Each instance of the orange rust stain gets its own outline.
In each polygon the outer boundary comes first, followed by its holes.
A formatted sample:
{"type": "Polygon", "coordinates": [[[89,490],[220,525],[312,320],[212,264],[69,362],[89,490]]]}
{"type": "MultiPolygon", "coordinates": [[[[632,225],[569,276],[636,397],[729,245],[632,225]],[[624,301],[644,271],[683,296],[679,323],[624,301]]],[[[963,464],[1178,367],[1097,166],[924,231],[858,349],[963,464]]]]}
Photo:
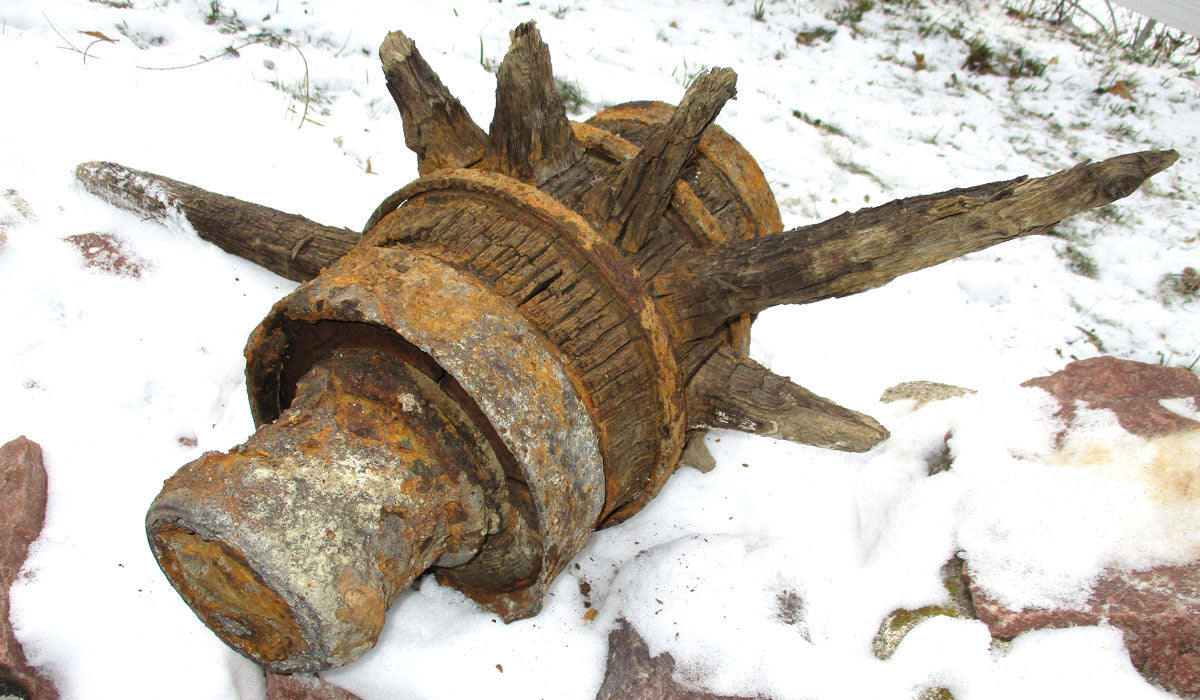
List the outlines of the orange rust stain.
{"type": "Polygon", "coordinates": [[[328,426],[305,438],[302,442],[298,443],[298,448],[303,451],[309,454],[315,453],[323,449],[328,443],[332,435],[333,430],[332,426],[328,426]]]}
{"type": "Polygon", "coordinates": [[[266,585],[239,551],[223,543],[206,540],[195,533],[178,527],[167,527],[153,534],[161,566],[177,590],[202,620],[228,644],[238,650],[266,662],[276,662],[304,655],[310,647],[291,609],[279,594],[266,585]]]}
{"type": "Polygon", "coordinates": [[[333,650],[333,656],[355,658],[359,649],[373,646],[383,626],[386,612],[389,602],[381,592],[369,584],[361,583],[356,575],[350,571],[345,571],[339,578],[336,585],[338,593],[342,596],[342,604],[336,611],[337,619],[363,632],[341,640],[333,650]]]}
{"type": "Polygon", "coordinates": [[[586,123],[571,122],[571,127],[575,136],[587,150],[599,152],[604,158],[620,163],[632,159],[640,150],[636,145],[613,133],[586,123]]]}

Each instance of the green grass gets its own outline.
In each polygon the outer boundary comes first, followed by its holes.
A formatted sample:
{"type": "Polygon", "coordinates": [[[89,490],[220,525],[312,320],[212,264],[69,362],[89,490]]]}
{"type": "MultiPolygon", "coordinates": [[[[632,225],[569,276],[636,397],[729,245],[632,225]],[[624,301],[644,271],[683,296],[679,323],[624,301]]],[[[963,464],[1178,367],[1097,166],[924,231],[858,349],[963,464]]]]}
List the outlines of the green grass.
{"type": "Polygon", "coordinates": [[[1093,257],[1080,248],[1073,245],[1067,245],[1063,252],[1059,254],[1066,260],[1068,269],[1073,273],[1091,279],[1097,279],[1099,275],[1099,269],[1097,264],[1093,257]]]}
{"type": "Polygon", "coordinates": [[[1023,21],[1045,23],[1063,29],[1076,44],[1097,48],[1131,62],[1153,65],[1161,62],[1187,68],[1194,68],[1200,53],[1200,38],[1161,24],[1148,27],[1144,19],[1120,21],[1109,5],[1109,12],[1092,12],[1073,0],[1022,0],[1005,4],[1008,16],[1023,21]]]}
{"type": "Polygon", "coordinates": [[[1200,273],[1193,267],[1185,267],[1181,272],[1165,275],[1160,283],[1160,288],[1164,301],[1184,303],[1200,299],[1200,273]]]}
{"type": "Polygon", "coordinates": [[[964,40],[968,48],[968,55],[962,66],[970,72],[982,75],[1002,75],[1013,79],[1022,78],[1041,77],[1047,69],[1047,64],[1040,59],[1026,54],[1023,47],[1009,47],[995,48],[982,33],[978,33],[971,38],[964,40]]]}
{"type": "Polygon", "coordinates": [[[1035,57],[1026,56],[1022,47],[1016,47],[1011,54],[1007,66],[1007,73],[1009,78],[1036,77],[1042,77],[1047,68],[1047,63],[1035,57]]]}
{"type": "Polygon", "coordinates": [[[791,112],[794,117],[828,134],[839,136],[849,139],[849,135],[836,125],[814,117],[800,110],[796,109],[791,112]]]}
{"type": "Polygon", "coordinates": [[[495,73],[498,69],[498,63],[493,59],[485,56],[484,43],[481,35],[479,41],[479,62],[486,72],[491,73],[495,73]]]}
{"type": "Polygon", "coordinates": [[[852,0],[851,2],[828,13],[826,17],[840,25],[846,25],[853,26],[861,22],[865,14],[875,8],[875,0],[852,0]]]}
{"type": "Polygon", "coordinates": [[[685,57],[681,65],[672,70],[672,76],[677,82],[685,87],[689,86],[699,74],[709,69],[709,64],[690,65],[685,57]]]}
{"type": "Polygon", "coordinates": [[[229,34],[241,32],[246,30],[246,25],[237,15],[236,9],[229,13],[223,13],[219,0],[211,0],[208,13],[205,17],[205,23],[210,26],[216,26],[221,33],[229,34]]]}
{"type": "Polygon", "coordinates": [[[554,80],[556,88],[561,98],[568,113],[575,115],[580,114],[588,103],[585,92],[580,84],[576,81],[564,79],[556,76],[554,80]]]}
{"type": "Polygon", "coordinates": [[[1124,123],[1120,123],[1109,128],[1108,133],[1118,138],[1136,138],[1138,131],[1133,127],[1124,123]]]}
{"type": "Polygon", "coordinates": [[[832,144],[826,139],[825,145],[825,149],[834,164],[840,168],[852,174],[860,175],[868,178],[872,180],[884,190],[888,189],[887,184],[874,173],[865,166],[852,159],[840,150],[832,146],[832,144]]]}
{"type": "Polygon", "coordinates": [[[978,74],[995,74],[994,62],[995,58],[993,50],[983,35],[977,34],[967,42],[968,54],[963,66],[968,71],[978,74]]]}
{"type": "Polygon", "coordinates": [[[838,30],[827,27],[817,27],[812,29],[805,28],[797,31],[795,37],[795,43],[799,45],[809,46],[819,40],[829,42],[838,30]]]}
{"type": "Polygon", "coordinates": [[[1120,223],[1124,221],[1125,215],[1122,209],[1118,205],[1110,203],[1106,205],[1089,210],[1086,214],[1094,220],[1105,222],[1120,223]]]}

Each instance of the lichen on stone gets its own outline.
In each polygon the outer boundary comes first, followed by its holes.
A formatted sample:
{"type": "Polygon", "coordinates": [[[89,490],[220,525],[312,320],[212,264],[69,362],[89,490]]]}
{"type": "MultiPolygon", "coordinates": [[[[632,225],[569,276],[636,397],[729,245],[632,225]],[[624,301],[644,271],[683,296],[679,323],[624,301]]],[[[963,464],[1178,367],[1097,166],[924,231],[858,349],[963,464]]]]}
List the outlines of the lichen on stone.
{"type": "Polygon", "coordinates": [[[889,659],[907,634],[922,623],[937,616],[965,619],[974,618],[973,608],[967,589],[962,578],[963,561],[956,555],[943,566],[941,572],[943,584],[948,596],[948,603],[926,606],[915,609],[899,609],[892,612],[882,621],[879,629],[872,643],[872,650],[875,656],[881,660],[889,659]]]}

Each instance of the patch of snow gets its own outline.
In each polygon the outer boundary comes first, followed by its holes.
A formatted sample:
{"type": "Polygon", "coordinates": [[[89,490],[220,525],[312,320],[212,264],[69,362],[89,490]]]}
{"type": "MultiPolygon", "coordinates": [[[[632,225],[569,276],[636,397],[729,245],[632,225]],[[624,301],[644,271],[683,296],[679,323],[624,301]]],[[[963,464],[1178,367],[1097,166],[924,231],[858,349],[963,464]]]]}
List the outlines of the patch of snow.
{"type": "Polygon", "coordinates": [[[287,2],[247,0],[212,2],[133,0],[130,10],[72,0],[8,0],[0,10],[0,91],[7,103],[0,141],[0,192],[18,192],[31,217],[0,196],[0,293],[6,308],[0,342],[0,441],[25,433],[44,447],[51,491],[46,527],[12,593],[12,614],[25,649],[69,698],[263,698],[258,668],[227,648],[196,619],[158,570],[145,542],[142,517],[164,478],[207,450],[226,450],[251,432],[241,353],[247,334],[293,284],[198,240],[181,220],[162,226],[111,207],[73,184],[78,162],[111,160],[338,226],[359,229],[377,203],[417,175],[374,53],[387,30],[403,29],[480,125],[491,120],[495,77],[480,66],[501,60],[513,26],[535,18],[552,52],[556,74],[582,85],[589,109],[639,98],[677,102],[692,73],[718,63],[739,71],[739,93],[717,120],[760,161],[789,227],[907,196],[1056,170],[1130,151],[1172,147],[1184,154],[1178,163],[1116,206],[1063,223],[1057,234],[1003,244],[852,297],[765,311],[753,327],[752,354],[775,371],[838,403],[879,417],[893,437],[866,455],[843,454],[717,430],[706,441],[719,465],[708,475],[682,468],[643,513],[596,536],[555,584],[540,616],[506,625],[428,577],[392,608],[378,647],[358,662],[322,675],[366,698],[462,696],[592,698],[602,679],[608,630],[618,616],[631,620],[655,653],[671,652],[681,678],[724,692],[787,698],[912,698],[916,689],[941,684],[962,698],[1038,696],[1161,698],[1130,666],[1116,630],[1088,628],[1022,634],[1007,654],[993,653],[981,622],[935,618],[915,628],[886,663],[871,656],[871,639],[889,611],[946,602],[938,570],[958,550],[1001,599],[1020,605],[1079,602],[1103,565],[1141,566],[1192,555],[1199,540],[1189,474],[1171,457],[1194,455],[1195,441],[1147,443],[1118,439],[1098,461],[1094,444],[1113,435],[1110,417],[1094,411],[1055,456],[1053,411],[1045,394],[1016,385],[1099,353],[1185,366],[1200,353],[1200,306],[1162,297],[1163,276],[1200,265],[1200,160],[1200,95],[1195,76],[1171,67],[1128,64],[991,6],[970,3],[907,7],[881,2],[854,29],[827,19],[828,2],[766,3],[759,22],[749,1],[614,0],[606,3],[287,2]],[[89,270],[66,235],[112,232],[146,267],[139,281],[89,270]],[[968,50],[955,29],[1043,61],[1043,76],[975,75],[962,67],[968,50]],[[980,393],[911,410],[877,400],[885,388],[915,378],[969,387],[980,393]],[[925,469],[951,430],[953,468],[930,478],[925,469]],[[1095,280],[1071,272],[1068,245],[1095,261],[1095,280]],[[796,33],[836,29],[830,40],[798,45],[796,33]],[[1103,89],[1127,79],[1133,101],[1103,89]],[[843,136],[816,128],[796,112],[837,127],[843,136]],[[248,42],[265,31],[291,42],[248,42]],[[93,44],[87,30],[118,40],[93,44]]]}

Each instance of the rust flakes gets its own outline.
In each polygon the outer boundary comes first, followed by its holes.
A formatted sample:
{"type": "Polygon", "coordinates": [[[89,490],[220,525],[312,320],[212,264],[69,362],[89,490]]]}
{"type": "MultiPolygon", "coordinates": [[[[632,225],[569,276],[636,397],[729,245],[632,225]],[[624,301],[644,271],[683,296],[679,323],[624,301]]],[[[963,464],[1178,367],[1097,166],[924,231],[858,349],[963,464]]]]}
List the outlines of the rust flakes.
{"type": "Polygon", "coordinates": [[[189,602],[196,614],[228,644],[242,652],[267,661],[274,661],[305,653],[308,647],[300,626],[286,602],[266,584],[248,563],[241,552],[222,543],[209,541],[186,529],[169,526],[152,533],[152,540],[159,556],[159,561],[171,582],[189,602]]]}

